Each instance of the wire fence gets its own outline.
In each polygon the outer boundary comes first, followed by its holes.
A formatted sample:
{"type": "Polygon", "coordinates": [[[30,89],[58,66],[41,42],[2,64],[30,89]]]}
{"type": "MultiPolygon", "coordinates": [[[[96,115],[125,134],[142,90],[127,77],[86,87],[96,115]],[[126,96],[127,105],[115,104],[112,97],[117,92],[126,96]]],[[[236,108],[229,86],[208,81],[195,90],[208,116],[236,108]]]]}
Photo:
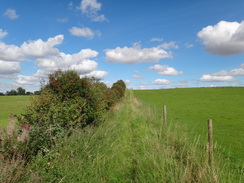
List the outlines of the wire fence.
{"type": "MultiPolygon", "coordinates": [[[[228,151],[240,161],[244,164],[244,131],[241,129],[237,129],[241,127],[237,126],[235,127],[223,124],[219,121],[214,121],[213,119],[213,139],[214,143],[216,143],[222,148],[228,151]]],[[[195,119],[190,116],[183,116],[179,114],[175,114],[171,112],[172,116],[168,116],[168,121],[170,122],[183,124],[186,128],[191,133],[195,135],[201,135],[205,140],[207,139],[208,129],[208,118],[204,119],[195,119]]],[[[209,143],[206,140],[205,144],[209,143]]],[[[230,125],[232,125],[231,122],[230,120],[230,125]]],[[[244,123],[244,118],[243,121],[244,123]]]]}

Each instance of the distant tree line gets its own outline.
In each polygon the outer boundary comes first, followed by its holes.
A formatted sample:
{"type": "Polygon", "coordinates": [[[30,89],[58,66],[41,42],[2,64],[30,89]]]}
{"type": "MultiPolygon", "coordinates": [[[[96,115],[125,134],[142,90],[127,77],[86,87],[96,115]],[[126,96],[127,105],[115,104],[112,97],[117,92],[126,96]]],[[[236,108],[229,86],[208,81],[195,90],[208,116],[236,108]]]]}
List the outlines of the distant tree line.
{"type": "Polygon", "coordinates": [[[12,89],[13,90],[8,91],[4,94],[5,93],[0,92],[0,96],[4,96],[5,95],[9,96],[18,95],[40,95],[41,91],[37,91],[31,92],[27,91],[26,93],[26,90],[24,88],[20,87],[19,86],[16,90],[12,89]]]}

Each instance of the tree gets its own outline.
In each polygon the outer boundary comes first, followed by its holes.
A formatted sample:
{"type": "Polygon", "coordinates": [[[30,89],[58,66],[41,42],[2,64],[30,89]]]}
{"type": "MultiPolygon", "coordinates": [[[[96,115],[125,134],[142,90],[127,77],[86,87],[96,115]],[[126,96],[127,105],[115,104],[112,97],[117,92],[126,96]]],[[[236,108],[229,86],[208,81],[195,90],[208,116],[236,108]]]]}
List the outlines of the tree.
{"type": "Polygon", "coordinates": [[[11,91],[7,91],[6,94],[7,95],[17,95],[17,91],[12,89],[11,91]]]}
{"type": "Polygon", "coordinates": [[[17,88],[17,94],[20,95],[25,95],[26,91],[26,90],[21,87],[17,88]]]}
{"type": "Polygon", "coordinates": [[[34,91],[34,95],[40,95],[41,93],[41,91],[34,91]]]}

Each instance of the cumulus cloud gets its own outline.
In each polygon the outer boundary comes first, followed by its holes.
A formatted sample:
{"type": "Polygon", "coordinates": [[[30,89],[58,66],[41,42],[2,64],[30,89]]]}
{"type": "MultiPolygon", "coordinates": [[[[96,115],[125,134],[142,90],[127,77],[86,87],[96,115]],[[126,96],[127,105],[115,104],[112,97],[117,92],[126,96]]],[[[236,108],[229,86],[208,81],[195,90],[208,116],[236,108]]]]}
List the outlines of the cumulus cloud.
{"type": "Polygon", "coordinates": [[[39,39],[35,41],[24,42],[20,47],[13,45],[7,45],[0,41],[0,66],[1,64],[0,73],[0,78],[7,78],[13,80],[16,85],[31,85],[35,83],[39,83],[39,78],[46,78],[48,74],[53,73],[56,69],[69,70],[75,70],[80,75],[84,75],[96,77],[102,79],[109,73],[105,71],[101,71],[97,70],[99,64],[91,58],[97,57],[98,53],[97,51],[89,49],[84,49],[80,50],[80,52],[72,54],[68,54],[61,52],[58,48],[54,48],[63,42],[64,36],[62,35],[57,35],[57,36],[50,38],[46,41],[39,39]],[[29,56],[34,57],[34,61],[40,69],[34,74],[30,76],[17,75],[15,74],[20,73],[20,62],[26,61],[29,56]]]}
{"type": "Polygon", "coordinates": [[[70,69],[75,70],[80,74],[85,74],[89,72],[93,71],[97,69],[98,63],[94,61],[89,59],[97,56],[98,52],[95,51],[90,49],[85,49],[83,50],[82,50],[78,53],[70,55],[71,54],[66,54],[61,52],[57,55],[46,57],[48,58],[40,58],[36,60],[37,65],[43,69],[46,70],[51,70],[49,71],[66,68],[70,69]]]}
{"type": "Polygon", "coordinates": [[[212,54],[225,56],[226,55],[231,55],[244,53],[244,20],[240,23],[236,22],[230,22],[222,21],[217,24],[213,26],[208,26],[202,29],[197,35],[205,46],[205,50],[211,53],[212,54]]]}
{"type": "Polygon", "coordinates": [[[59,53],[59,50],[56,48],[53,47],[60,44],[63,42],[64,36],[62,35],[57,35],[56,37],[50,38],[45,42],[43,40],[39,39],[35,41],[29,41],[28,43],[24,42],[20,47],[24,54],[29,56],[38,57],[43,57],[49,55],[55,55],[59,53]]]}
{"type": "Polygon", "coordinates": [[[173,83],[172,82],[172,81],[164,79],[157,79],[149,83],[140,83],[140,85],[165,85],[173,83]]]}
{"type": "Polygon", "coordinates": [[[241,64],[240,68],[233,69],[229,71],[227,71],[223,70],[216,73],[211,74],[217,76],[244,76],[244,64],[241,64]]]}
{"type": "Polygon", "coordinates": [[[236,79],[232,76],[220,76],[208,74],[204,74],[200,79],[200,81],[207,82],[220,82],[231,81],[235,81],[236,79]]]}
{"type": "Polygon", "coordinates": [[[38,80],[39,82],[39,78],[38,78],[34,76],[28,76],[18,75],[16,79],[15,78],[15,83],[18,85],[35,85],[38,80]]]}
{"type": "Polygon", "coordinates": [[[69,31],[72,35],[76,36],[85,37],[92,39],[95,35],[100,35],[100,32],[98,31],[94,31],[91,29],[87,27],[79,28],[75,27],[71,27],[73,28],[69,29],[69,31]]]}
{"type": "Polygon", "coordinates": [[[152,66],[151,66],[147,69],[154,71],[155,71],[160,75],[179,75],[184,73],[182,71],[178,71],[172,67],[170,67],[166,65],[163,65],[157,64],[152,66]]]}
{"type": "Polygon", "coordinates": [[[3,15],[4,16],[10,19],[16,19],[20,16],[16,14],[16,10],[10,8],[8,9],[7,9],[3,15]]]}
{"type": "Polygon", "coordinates": [[[0,39],[5,38],[3,37],[7,36],[8,32],[4,31],[5,30],[0,29],[0,39]]]}
{"type": "Polygon", "coordinates": [[[17,46],[13,45],[8,45],[2,42],[0,42],[0,60],[7,61],[25,61],[26,57],[22,50],[17,46]]]}
{"type": "Polygon", "coordinates": [[[155,85],[166,85],[172,83],[171,81],[164,79],[157,79],[153,81],[152,84],[155,85]]]}
{"type": "Polygon", "coordinates": [[[237,80],[232,76],[244,76],[244,64],[241,64],[239,68],[233,69],[229,71],[224,70],[214,73],[206,74],[202,75],[202,78],[201,76],[200,81],[209,82],[220,82],[229,81],[233,81],[237,80]]]}
{"type": "Polygon", "coordinates": [[[0,60],[0,66],[1,64],[0,71],[0,75],[9,75],[13,74],[20,73],[20,66],[18,62],[8,62],[0,60]]]}
{"type": "Polygon", "coordinates": [[[105,16],[106,15],[101,14],[100,16],[98,13],[99,10],[100,12],[102,4],[98,2],[96,1],[98,0],[82,0],[79,7],[77,8],[80,9],[83,14],[84,14],[93,21],[98,22],[102,22],[107,20],[105,16]]]}
{"type": "Polygon", "coordinates": [[[93,77],[100,79],[104,79],[105,76],[109,74],[109,73],[105,71],[95,70],[97,71],[93,71],[87,74],[81,75],[81,77],[90,77],[88,78],[93,77]]]}
{"type": "Polygon", "coordinates": [[[114,49],[109,49],[105,50],[106,56],[106,60],[109,62],[117,62],[129,64],[134,64],[144,62],[157,62],[161,59],[166,58],[171,58],[172,56],[171,52],[168,52],[164,50],[159,47],[145,48],[141,48],[138,46],[136,47],[122,47],[124,48],[118,47],[114,49]]]}
{"type": "Polygon", "coordinates": [[[133,75],[132,77],[136,79],[144,79],[144,77],[137,75],[133,75]]]}

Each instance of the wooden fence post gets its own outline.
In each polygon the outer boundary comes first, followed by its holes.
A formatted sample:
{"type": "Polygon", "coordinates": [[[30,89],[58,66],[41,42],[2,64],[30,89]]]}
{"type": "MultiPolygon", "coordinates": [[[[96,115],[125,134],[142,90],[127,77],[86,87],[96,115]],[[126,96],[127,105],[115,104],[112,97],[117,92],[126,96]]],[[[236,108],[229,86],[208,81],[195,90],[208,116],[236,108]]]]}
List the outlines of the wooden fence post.
{"type": "Polygon", "coordinates": [[[213,130],[212,125],[212,119],[208,119],[208,148],[209,162],[211,167],[212,167],[214,162],[213,149],[213,140],[212,136],[213,138],[212,132],[212,128],[213,130]]]}
{"type": "Polygon", "coordinates": [[[167,124],[167,114],[166,105],[163,106],[163,110],[164,112],[163,111],[164,124],[167,124]]]}

